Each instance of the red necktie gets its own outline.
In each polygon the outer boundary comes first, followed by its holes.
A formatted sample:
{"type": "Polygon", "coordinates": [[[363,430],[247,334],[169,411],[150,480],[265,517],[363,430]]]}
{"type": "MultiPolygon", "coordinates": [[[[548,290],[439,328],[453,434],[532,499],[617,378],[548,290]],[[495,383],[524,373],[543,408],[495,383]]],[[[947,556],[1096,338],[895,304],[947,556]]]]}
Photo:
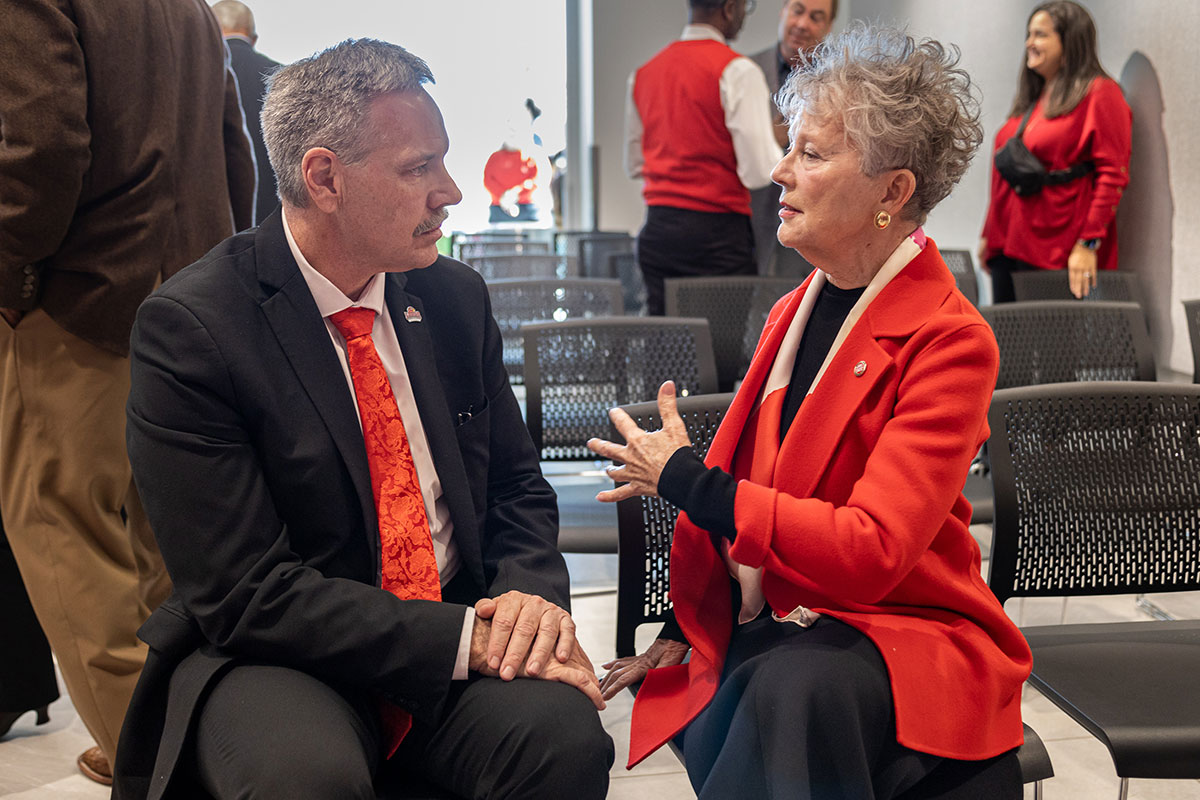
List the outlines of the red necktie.
{"type": "MultiPolygon", "coordinates": [[[[409,443],[388,376],[370,336],[376,314],[369,308],[348,308],[329,317],[346,341],[348,361],[360,416],[377,516],[381,547],[381,586],[401,599],[441,600],[440,580],[425,508],[409,443]]],[[[411,726],[411,715],[388,703],[383,703],[383,722],[388,741],[387,756],[391,756],[411,726]]]]}

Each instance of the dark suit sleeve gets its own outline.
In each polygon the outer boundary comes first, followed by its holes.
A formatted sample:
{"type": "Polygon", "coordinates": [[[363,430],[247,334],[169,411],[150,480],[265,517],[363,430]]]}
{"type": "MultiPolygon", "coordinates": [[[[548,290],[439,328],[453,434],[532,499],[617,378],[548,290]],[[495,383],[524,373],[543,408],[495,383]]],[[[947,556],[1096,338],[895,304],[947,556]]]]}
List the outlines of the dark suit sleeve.
{"type": "Polygon", "coordinates": [[[83,54],[78,41],[75,23],[61,3],[51,0],[24,0],[4,3],[4,31],[0,38],[0,183],[4,197],[0,209],[0,306],[28,310],[37,305],[38,262],[57,252],[73,218],[90,158],[91,135],[87,120],[88,89],[83,54]]]}
{"type": "MultiPolygon", "coordinates": [[[[266,442],[254,441],[259,403],[238,395],[244,384],[231,377],[247,355],[227,356],[198,318],[179,301],[159,295],[148,298],[139,311],[132,338],[132,384],[128,410],[127,443],[136,482],[180,600],[208,643],[223,654],[292,666],[335,683],[375,690],[418,716],[437,714],[448,690],[465,608],[461,605],[415,600],[403,601],[367,583],[323,575],[320,559],[301,560],[280,507],[289,501],[276,487],[285,479],[293,490],[330,498],[341,492],[339,471],[333,464],[311,469],[314,474],[266,475],[266,442]]],[[[310,531],[308,541],[337,540],[345,531],[331,531],[328,537],[310,531]]],[[[238,346],[221,337],[226,349],[238,346]]]]}
{"type": "Polygon", "coordinates": [[[541,596],[569,610],[569,580],[563,558],[557,548],[558,514],[555,494],[541,473],[540,462],[503,367],[501,334],[492,316],[490,302],[480,280],[480,290],[485,294],[483,368],[489,403],[489,467],[487,483],[487,508],[481,533],[488,596],[495,596],[514,589],[541,596]]]}
{"type": "Polygon", "coordinates": [[[244,112],[240,101],[238,84],[230,62],[230,57],[226,46],[225,51],[225,104],[223,130],[225,147],[227,180],[236,231],[242,231],[255,225],[254,210],[256,191],[257,167],[245,121],[244,112]]]}

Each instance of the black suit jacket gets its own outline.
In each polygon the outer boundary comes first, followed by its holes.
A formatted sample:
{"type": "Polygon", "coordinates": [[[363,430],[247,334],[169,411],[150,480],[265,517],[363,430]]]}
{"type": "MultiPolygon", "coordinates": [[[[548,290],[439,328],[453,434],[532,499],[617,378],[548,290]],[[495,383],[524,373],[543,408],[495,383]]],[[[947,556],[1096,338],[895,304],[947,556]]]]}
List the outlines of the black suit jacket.
{"type": "MultiPolygon", "coordinates": [[[[118,752],[116,798],[187,795],[169,782],[198,702],[210,682],[237,659],[285,665],[319,676],[332,685],[378,693],[411,712],[417,722],[437,718],[448,690],[465,608],[448,602],[402,601],[380,589],[378,535],[365,450],[352,399],[326,328],[285,240],[279,213],[259,228],[234,236],[163,286],[139,310],[132,338],[132,379],[126,435],[135,478],[176,590],[140,631],[152,649],[124,726],[118,752]]],[[[481,276],[461,263],[441,258],[429,268],[387,276],[386,297],[449,509],[463,565],[482,597],[519,589],[568,607],[567,573],[557,546],[557,509],[501,363],[501,339],[481,276]],[[420,313],[420,322],[404,321],[409,306],[420,313]]]]}
{"type": "Polygon", "coordinates": [[[269,74],[279,67],[279,63],[257,51],[247,40],[237,37],[230,37],[225,40],[230,53],[232,67],[237,79],[240,100],[246,119],[246,125],[253,147],[258,176],[255,206],[255,220],[260,223],[279,205],[276,189],[276,181],[263,139],[260,118],[266,87],[265,75],[269,74]]]}

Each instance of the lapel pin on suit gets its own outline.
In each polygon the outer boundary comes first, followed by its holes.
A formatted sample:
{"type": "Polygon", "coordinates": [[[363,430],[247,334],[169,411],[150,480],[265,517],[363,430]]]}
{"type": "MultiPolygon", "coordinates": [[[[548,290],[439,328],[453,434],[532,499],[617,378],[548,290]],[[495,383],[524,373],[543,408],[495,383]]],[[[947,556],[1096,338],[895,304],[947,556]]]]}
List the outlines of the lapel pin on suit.
{"type": "Polygon", "coordinates": [[[409,304],[404,313],[404,317],[408,323],[418,323],[422,321],[422,314],[413,306],[409,304]]]}
{"type": "Polygon", "coordinates": [[[864,375],[867,370],[867,364],[865,360],[860,360],[855,366],[853,370],[855,377],[860,377],[864,375]]]}

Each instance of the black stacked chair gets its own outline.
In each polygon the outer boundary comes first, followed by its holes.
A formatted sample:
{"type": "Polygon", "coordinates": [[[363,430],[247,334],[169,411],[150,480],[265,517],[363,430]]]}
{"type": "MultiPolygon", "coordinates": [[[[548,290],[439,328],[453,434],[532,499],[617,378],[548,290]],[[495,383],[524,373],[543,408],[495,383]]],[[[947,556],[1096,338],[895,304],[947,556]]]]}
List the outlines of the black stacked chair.
{"type": "MultiPolygon", "coordinates": [[[[1065,300],[1079,301],[1071,294],[1066,270],[1036,270],[1013,272],[1014,297],[1016,301],[1065,300]]],[[[1128,302],[1141,303],[1142,297],[1136,273],[1116,270],[1099,270],[1097,277],[1097,285],[1082,299],[1089,302],[1128,302]]]]}
{"type": "Polygon", "coordinates": [[[1000,366],[997,388],[1072,381],[1106,381],[1119,380],[1154,381],[1156,376],[1152,347],[1141,308],[1136,303],[1057,301],[1007,303],[985,307],[980,311],[994,331],[1000,350],[1000,366]]]}
{"type": "Polygon", "coordinates": [[[973,305],[978,306],[978,282],[971,254],[968,250],[940,250],[941,255],[955,279],[958,289],[973,305]]]}
{"type": "Polygon", "coordinates": [[[655,398],[662,381],[674,379],[679,396],[713,392],[717,386],[708,323],[702,319],[610,317],[524,325],[527,423],[542,460],[594,460],[594,456],[584,445],[589,438],[609,435],[608,410],[616,406],[655,398]]]}
{"type": "Polygon", "coordinates": [[[578,260],[574,257],[545,252],[520,254],[510,253],[475,256],[464,260],[482,275],[486,281],[510,278],[532,278],[559,279],[579,276],[578,260]]]}
{"type": "MultiPolygon", "coordinates": [[[[989,584],[1002,603],[1012,597],[1052,596],[1059,597],[1200,590],[1200,385],[1100,382],[1021,387],[996,392],[989,415],[991,460],[997,495],[989,584]]],[[[1034,653],[1031,684],[1109,748],[1125,798],[1130,778],[1200,778],[1200,697],[1195,680],[1200,671],[1200,620],[1177,620],[1039,626],[1022,629],[1034,653]]]]}
{"type": "Polygon", "coordinates": [[[1200,384],[1200,299],[1183,300],[1183,302],[1193,357],[1194,371],[1194,383],[1200,384]]]}
{"type": "MultiPolygon", "coordinates": [[[[636,655],[635,637],[637,629],[642,624],[663,622],[671,604],[668,596],[669,580],[669,553],[678,509],[662,498],[639,496],[617,502],[619,546],[617,611],[616,624],[616,656],[624,657],[636,655]]],[[[731,392],[678,398],[677,405],[695,452],[703,458],[734,396],[731,392]]],[[[662,428],[656,402],[641,402],[622,407],[642,430],[653,431],[662,428]]],[[[614,428],[610,434],[615,442],[623,440],[614,428]]]]}
{"type": "Polygon", "coordinates": [[[622,307],[621,285],[615,280],[568,278],[554,279],[505,278],[487,281],[494,316],[500,329],[503,340],[503,358],[511,384],[524,384],[524,341],[520,326],[525,323],[559,321],[602,316],[607,317],[620,315],[622,307]]]}
{"type": "Polygon", "coordinates": [[[636,260],[636,254],[631,251],[609,253],[608,259],[609,263],[608,271],[621,282],[625,314],[632,316],[646,316],[647,304],[646,292],[642,275],[636,260]]]}
{"type": "MultiPolygon", "coordinates": [[[[996,389],[1056,382],[1110,380],[1154,381],[1156,376],[1152,346],[1141,309],[1134,303],[1098,302],[1082,303],[1071,301],[1017,302],[986,306],[979,310],[993,329],[1000,351],[1000,363],[996,389]]],[[[977,461],[965,482],[964,493],[973,505],[972,522],[989,522],[993,516],[992,485],[985,461],[977,461]]]]}
{"type": "Polygon", "coordinates": [[[479,241],[465,241],[458,246],[458,259],[469,263],[478,258],[487,256],[504,255],[552,254],[553,250],[550,242],[524,238],[516,239],[508,239],[499,238],[479,241]]]}
{"type": "Polygon", "coordinates": [[[704,317],[709,321],[717,367],[719,389],[731,392],[737,381],[744,377],[769,312],[777,300],[798,285],[789,278],[758,276],[716,276],[712,277],[668,279],[664,281],[666,315],[704,317]]]}
{"type": "Polygon", "coordinates": [[[556,246],[559,252],[579,257],[582,277],[613,278],[619,277],[610,271],[609,254],[633,252],[633,239],[627,232],[601,231],[565,231],[558,234],[556,238],[556,246]]]}

